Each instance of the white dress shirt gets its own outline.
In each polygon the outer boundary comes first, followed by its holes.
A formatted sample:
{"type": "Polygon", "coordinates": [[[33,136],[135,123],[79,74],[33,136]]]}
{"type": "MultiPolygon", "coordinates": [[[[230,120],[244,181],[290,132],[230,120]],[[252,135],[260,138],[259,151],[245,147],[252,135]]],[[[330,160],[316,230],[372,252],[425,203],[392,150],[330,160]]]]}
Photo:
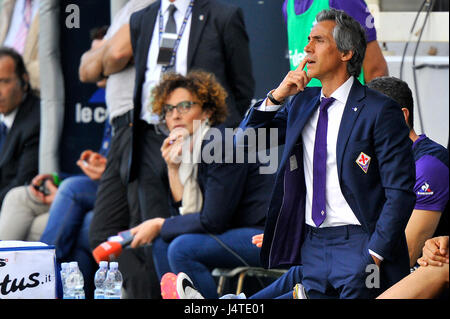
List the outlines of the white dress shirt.
{"type": "Polygon", "coordinates": [[[2,122],[4,123],[6,127],[8,132],[9,132],[14,122],[16,115],[18,111],[18,107],[16,108],[8,114],[7,115],[1,114],[0,115],[0,122],[2,122]]]}
{"type": "MultiPolygon", "coordinates": [[[[352,86],[355,78],[352,76],[329,96],[335,99],[328,109],[327,150],[326,173],[326,218],[319,228],[328,227],[333,227],[347,225],[361,225],[342,194],[338,178],[336,152],[339,129],[345,106],[352,86]]],[[[306,192],[305,215],[305,223],[315,228],[316,226],[312,219],[313,174],[313,158],[316,129],[319,115],[319,107],[308,120],[302,132],[303,148],[303,158],[306,192]]],[[[258,109],[259,111],[275,111],[282,106],[266,106],[266,99],[258,109]]],[[[384,259],[374,252],[370,250],[368,251],[382,261],[384,259]]],[[[324,97],[322,90],[320,100],[324,97]]]]}
{"type": "MultiPolygon", "coordinates": [[[[159,31],[160,29],[159,14],[158,14],[153,31],[152,40],[150,44],[147,62],[147,68],[145,76],[145,81],[143,85],[142,95],[141,99],[142,103],[141,118],[149,123],[155,124],[159,123],[159,116],[153,113],[152,110],[151,91],[153,87],[159,83],[161,75],[162,66],[157,63],[160,45],[160,36],[159,31]]],[[[187,22],[186,27],[181,38],[179,46],[176,54],[175,67],[175,71],[183,75],[187,75],[187,63],[188,43],[190,31],[192,13],[187,22]]],[[[165,28],[169,15],[168,8],[170,4],[174,4],[177,9],[174,14],[174,18],[176,22],[177,30],[178,34],[180,30],[185,16],[191,0],[175,0],[173,3],[168,0],[161,0],[161,7],[163,18],[163,29],[165,28]]]]}
{"type": "MultiPolygon", "coordinates": [[[[328,109],[327,155],[326,168],[326,218],[320,227],[332,227],[346,225],[361,225],[343,196],[340,186],[338,176],[336,154],[338,132],[347,99],[351,88],[353,84],[354,78],[351,77],[330,95],[335,99],[328,109]]],[[[308,121],[302,131],[303,149],[303,159],[306,189],[305,223],[315,228],[316,226],[312,219],[313,175],[313,161],[315,138],[316,131],[319,114],[319,108],[317,108],[308,121]]],[[[320,99],[324,97],[322,91],[320,99]]]]}

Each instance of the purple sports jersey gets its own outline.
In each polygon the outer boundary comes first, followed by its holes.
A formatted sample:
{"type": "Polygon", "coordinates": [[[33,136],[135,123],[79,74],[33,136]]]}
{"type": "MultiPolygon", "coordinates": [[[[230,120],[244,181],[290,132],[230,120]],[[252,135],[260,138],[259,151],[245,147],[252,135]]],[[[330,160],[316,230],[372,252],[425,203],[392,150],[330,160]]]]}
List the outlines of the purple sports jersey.
{"type": "Polygon", "coordinates": [[[412,144],[416,162],[416,183],[414,189],[416,196],[416,204],[415,209],[437,211],[443,212],[446,205],[449,199],[449,179],[448,156],[448,152],[445,148],[429,139],[424,135],[420,135],[419,139],[412,144]]]}
{"type": "MultiPolygon", "coordinates": [[[[377,39],[374,23],[373,17],[370,12],[364,0],[329,0],[329,4],[330,8],[332,8],[343,11],[350,15],[362,25],[366,32],[367,41],[368,43],[377,39]]],[[[297,15],[304,13],[311,5],[314,0],[295,0],[294,5],[295,11],[297,15]]],[[[287,20],[287,4],[289,0],[285,0],[282,9],[285,20],[285,23],[287,20]]]]}

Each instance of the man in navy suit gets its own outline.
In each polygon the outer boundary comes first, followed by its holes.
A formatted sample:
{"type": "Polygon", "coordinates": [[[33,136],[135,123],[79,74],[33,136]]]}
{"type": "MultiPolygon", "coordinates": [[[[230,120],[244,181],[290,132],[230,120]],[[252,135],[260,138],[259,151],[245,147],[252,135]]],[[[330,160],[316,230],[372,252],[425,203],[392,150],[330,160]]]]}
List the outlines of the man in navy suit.
{"type": "Polygon", "coordinates": [[[406,124],[396,102],[360,84],[356,79],[365,55],[366,41],[361,25],[342,11],[332,9],[320,12],[308,38],[309,42],[305,49],[306,56],[297,70],[291,71],[276,89],[269,92],[266,100],[255,105],[241,124],[241,128],[279,128],[279,141],[285,145],[269,209],[261,255],[262,263],[269,268],[302,265],[302,281],[309,298],[373,298],[409,273],[409,260],[404,231],[415,202],[413,189],[415,178],[414,162],[406,124]],[[323,87],[305,87],[312,77],[319,79],[323,87]]]}

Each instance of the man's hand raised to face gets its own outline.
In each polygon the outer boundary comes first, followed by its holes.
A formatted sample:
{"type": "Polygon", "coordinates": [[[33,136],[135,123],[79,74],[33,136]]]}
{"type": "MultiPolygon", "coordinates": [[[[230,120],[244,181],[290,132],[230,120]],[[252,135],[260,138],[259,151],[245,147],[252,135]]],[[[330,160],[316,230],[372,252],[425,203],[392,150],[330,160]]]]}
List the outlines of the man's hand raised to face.
{"type": "MultiPolygon", "coordinates": [[[[305,57],[297,68],[296,70],[288,72],[286,76],[280,84],[272,93],[273,97],[278,101],[283,101],[288,97],[296,94],[304,90],[307,85],[311,79],[309,78],[307,73],[304,69],[308,61],[308,57],[305,57]]],[[[274,105],[268,98],[267,105],[274,105]]]]}

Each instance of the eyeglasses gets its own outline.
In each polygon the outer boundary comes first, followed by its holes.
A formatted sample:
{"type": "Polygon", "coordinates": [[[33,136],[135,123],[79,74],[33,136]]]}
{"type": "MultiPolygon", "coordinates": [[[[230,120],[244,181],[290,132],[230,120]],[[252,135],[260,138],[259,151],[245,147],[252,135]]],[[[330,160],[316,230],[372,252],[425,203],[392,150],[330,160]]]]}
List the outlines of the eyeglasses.
{"type": "Polygon", "coordinates": [[[191,108],[193,104],[198,104],[197,102],[189,101],[183,101],[175,105],[166,104],[162,106],[163,111],[162,114],[164,118],[167,114],[168,115],[172,114],[173,110],[176,109],[178,113],[183,114],[187,113],[191,108]]]}

